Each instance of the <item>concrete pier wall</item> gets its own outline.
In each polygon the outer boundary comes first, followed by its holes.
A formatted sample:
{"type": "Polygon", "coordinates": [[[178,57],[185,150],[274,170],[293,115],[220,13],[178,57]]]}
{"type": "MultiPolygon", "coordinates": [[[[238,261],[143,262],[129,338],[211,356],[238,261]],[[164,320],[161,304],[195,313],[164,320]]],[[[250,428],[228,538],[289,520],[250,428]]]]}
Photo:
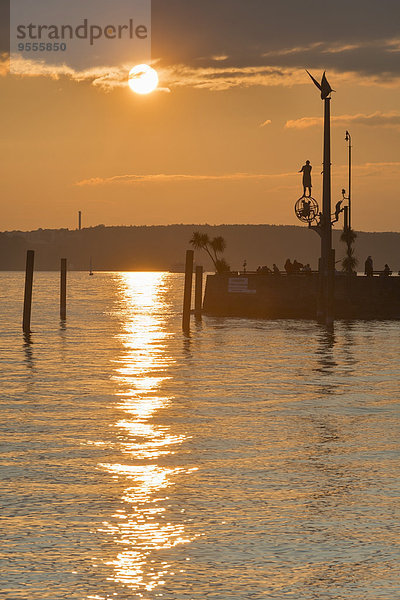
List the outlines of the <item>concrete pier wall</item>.
{"type": "MultiPolygon", "coordinates": [[[[228,274],[218,275],[208,275],[206,285],[203,308],[205,313],[210,315],[248,317],[276,319],[280,318],[315,319],[316,315],[318,283],[318,273],[307,275],[303,274],[287,276],[283,275],[279,276],[250,273],[243,275],[228,274]]],[[[369,277],[357,276],[351,277],[338,273],[335,278],[335,319],[400,319],[400,277],[369,277]]]]}

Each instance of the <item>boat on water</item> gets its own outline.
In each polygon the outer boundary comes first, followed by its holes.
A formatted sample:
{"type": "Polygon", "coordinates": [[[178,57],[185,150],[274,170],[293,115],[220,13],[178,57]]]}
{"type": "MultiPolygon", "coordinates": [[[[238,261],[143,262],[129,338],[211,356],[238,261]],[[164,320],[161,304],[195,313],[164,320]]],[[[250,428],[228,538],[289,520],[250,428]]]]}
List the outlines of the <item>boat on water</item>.
{"type": "Polygon", "coordinates": [[[92,259],[90,256],[90,263],[89,272],[89,276],[93,276],[94,274],[92,264],[92,259]]]}

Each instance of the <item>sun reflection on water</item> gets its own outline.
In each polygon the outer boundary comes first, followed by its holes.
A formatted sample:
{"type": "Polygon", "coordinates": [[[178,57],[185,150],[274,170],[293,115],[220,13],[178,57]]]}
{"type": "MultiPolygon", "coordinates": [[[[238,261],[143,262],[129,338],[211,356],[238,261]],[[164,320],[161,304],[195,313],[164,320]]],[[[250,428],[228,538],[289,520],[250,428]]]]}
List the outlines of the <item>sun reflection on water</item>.
{"type": "Polygon", "coordinates": [[[161,273],[124,273],[118,275],[120,298],[117,314],[121,321],[120,337],[124,350],[116,362],[114,379],[118,383],[117,406],[123,413],[123,417],[115,423],[118,433],[119,449],[124,458],[122,463],[98,465],[123,482],[124,491],[121,498],[123,508],[117,511],[101,531],[112,536],[115,542],[124,547],[110,564],[114,569],[114,580],[136,590],[140,598],[141,592],[150,591],[164,583],[164,578],[169,572],[168,562],[157,560],[157,552],[190,542],[182,523],[168,522],[167,489],[174,485],[174,477],[190,471],[179,467],[164,466],[165,460],[174,453],[186,438],[173,432],[170,426],[157,423],[157,415],[171,405],[173,398],[162,394],[162,385],[169,378],[168,370],[174,361],[167,353],[167,341],[170,335],[167,326],[166,275],[161,273]]]}

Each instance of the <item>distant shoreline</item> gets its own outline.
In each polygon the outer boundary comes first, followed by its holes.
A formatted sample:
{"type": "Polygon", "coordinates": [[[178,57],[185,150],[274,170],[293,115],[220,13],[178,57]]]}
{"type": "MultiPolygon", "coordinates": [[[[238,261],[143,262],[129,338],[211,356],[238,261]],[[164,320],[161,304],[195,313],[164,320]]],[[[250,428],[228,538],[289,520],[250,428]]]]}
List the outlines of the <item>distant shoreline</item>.
{"type": "MultiPolygon", "coordinates": [[[[301,225],[258,223],[222,223],[218,224],[200,223],[194,223],[190,224],[182,223],[173,223],[171,224],[122,225],[105,225],[101,224],[92,226],[82,227],[81,231],[91,231],[100,229],[104,230],[117,229],[141,229],[164,228],[172,228],[181,227],[196,228],[200,229],[205,228],[238,227],[260,227],[289,228],[302,229],[307,228],[301,225]]],[[[0,231],[0,236],[4,234],[8,235],[17,234],[35,234],[39,232],[67,232],[71,233],[79,231],[77,228],[37,228],[28,230],[6,230],[0,231]]],[[[366,234],[400,234],[400,231],[390,230],[366,230],[356,229],[357,233],[366,234]]],[[[336,231],[340,230],[336,227],[336,231]]]]}
{"type": "MultiPolygon", "coordinates": [[[[79,230],[57,229],[40,229],[28,232],[17,231],[0,233],[0,271],[16,271],[25,270],[26,250],[35,250],[35,270],[55,271],[59,269],[60,258],[67,258],[70,271],[87,271],[92,258],[94,271],[147,271],[164,272],[172,270],[172,265],[184,263],[186,249],[190,247],[189,243],[194,231],[200,231],[212,236],[222,236],[226,241],[227,247],[224,255],[231,268],[240,271],[245,260],[249,271],[255,270],[260,266],[277,264],[281,271],[287,258],[296,259],[304,264],[309,263],[313,270],[317,269],[320,252],[320,237],[305,226],[285,225],[181,225],[107,227],[102,225],[79,230]]],[[[358,232],[355,248],[359,271],[363,270],[364,262],[368,255],[373,256],[374,270],[382,270],[387,262],[394,273],[400,269],[400,232],[358,232]]],[[[341,227],[334,230],[333,238],[337,262],[344,258],[345,246],[340,240],[341,227]]],[[[205,252],[196,252],[195,262],[211,272],[213,267],[205,252]]]]}

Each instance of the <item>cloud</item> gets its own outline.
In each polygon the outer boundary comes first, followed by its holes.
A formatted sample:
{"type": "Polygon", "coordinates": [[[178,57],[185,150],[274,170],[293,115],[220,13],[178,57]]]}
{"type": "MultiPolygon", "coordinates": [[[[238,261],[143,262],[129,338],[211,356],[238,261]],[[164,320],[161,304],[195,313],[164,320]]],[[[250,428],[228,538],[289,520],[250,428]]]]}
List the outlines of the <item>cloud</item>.
{"type": "MultiPolygon", "coordinates": [[[[160,80],[165,82],[170,89],[185,87],[196,89],[206,89],[210,91],[223,91],[234,88],[247,88],[255,86],[271,87],[280,86],[291,87],[297,85],[308,84],[309,80],[305,73],[304,68],[286,68],[278,66],[249,66],[245,67],[225,66],[195,67],[180,64],[165,68],[158,68],[160,80]]],[[[368,86],[377,84],[389,86],[400,86],[400,73],[398,79],[393,78],[383,81],[378,81],[375,77],[367,76],[359,76],[353,72],[337,72],[331,71],[328,78],[336,87],[340,85],[355,84],[368,86]]]]}
{"type": "MultiPolygon", "coordinates": [[[[398,31],[398,22],[400,18],[400,3],[396,0],[385,0],[385,9],[375,0],[336,0],[333,4],[313,3],[312,10],[307,10],[307,6],[295,0],[282,0],[271,9],[270,4],[264,0],[218,0],[218,11],[215,7],[215,0],[192,2],[185,0],[152,0],[152,38],[153,56],[158,57],[157,64],[163,90],[182,87],[220,91],[238,87],[296,85],[305,84],[304,69],[307,68],[318,77],[325,69],[334,88],[340,84],[400,87],[400,39],[398,31]],[[310,44],[310,31],[316,40],[310,44]]],[[[87,82],[103,90],[117,89],[126,86],[126,73],[132,65],[112,65],[83,70],[75,70],[67,66],[51,67],[42,63],[30,63],[30,76],[65,77],[77,82],[87,82]]]]}
{"type": "MultiPolygon", "coordinates": [[[[216,92],[236,88],[249,88],[254,86],[271,87],[281,86],[290,87],[298,85],[303,85],[308,82],[303,68],[289,68],[278,66],[248,66],[240,67],[227,65],[224,61],[213,63],[213,66],[201,67],[179,64],[168,67],[162,66],[162,61],[158,59],[152,61],[152,66],[158,71],[160,82],[159,92],[170,92],[175,88],[187,88],[207,90],[216,92]]],[[[100,66],[83,70],[76,70],[66,65],[50,65],[43,62],[19,59],[20,63],[14,63],[17,71],[23,71],[24,75],[14,75],[18,77],[46,77],[57,80],[64,77],[78,83],[87,83],[106,91],[126,87],[131,66],[126,64],[113,67],[107,66],[100,66]]],[[[389,87],[400,87],[400,72],[398,78],[381,76],[363,75],[348,71],[337,72],[330,70],[329,79],[337,90],[339,85],[359,85],[366,86],[377,85],[389,87]]],[[[8,75],[8,57],[3,56],[0,62],[0,76],[8,75]]]]}
{"type": "MultiPolygon", "coordinates": [[[[151,65],[157,69],[161,85],[158,91],[171,91],[171,88],[189,87],[197,89],[206,89],[214,91],[220,91],[236,87],[249,87],[254,85],[267,86],[285,85],[289,86],[304,83],[304,72],[278,68],[266,67],[227,67],[213,66],[206,68],[200,67],[190,67],[186,65],[175,65],[168,68],[156,67],[160,60],[154,60],[151,65]]],[[[100,66],[83,70],[77,70],[65,65],[51,65],[41,61],[37,61],[20,58],[13,58],[13,68],[16,77],[46,77],[57,80],[64,77],[76,82],[86,82],[106,91],[127,86],[131,65],[122,65],[114,67],[100,66]]],[[[4,54],[0,62],[0,75],[7,75],[9,68],[9,59],[4,54]]]]}
{"type": "Polygon", "coordinates": [[[398,25],[400,18],[400,3],[396,0],[385,0],[384,4],[371,0],[336,0],[332,3],[302,3],[297,0],[282,0],[271,7],[271,3],[264,0],[218,0],[218,10],[214,0],[203,0],[199,2],[189,2],[185,0],[153,0],[152,44],[153,55],[162,57],[162,65],[167,68],[182,64],[189,68],[207,68],[215,65],[215,57],[224,57],[223,66],[234,68],[242,68],[309,69],[339,73],[348,72],[373,80],[375,84],[394,82],[400,78],[400,40],[398,25]]]}
{"type": "Polygon", "coordinates": [[[265,120],[260,126],[260,127],[264,127],[272,123],[273,122],[269,119],[265,120]]]}
{"type": "MultiPolygon", "coordinates": [[[[152,33],[153,55],[162,56],[168,66],[181,63],[194,66],[200,57],[228,56],[232,66],[258,66],[257,58],[273,52],[288,56],[301,55],[301,51],[311,49],[315,56],[320,50],[325,54],[346,54],[375,41],[399,37],[398,26],[400,11],[398,0],[385,0],[384,4],[373,0],[336,0],[332,3],[322,2],[302,3],[297,0],[282,0],[272,5],[264,0],[217,0],[203,0],[199,2],[189,2],[185,0],[152,0],[152,33]],[[310,36],[313,41],[310,45],[310,36]]],[[[370,61],[363,64],[367,68],[374,68],[374,61],[370,61]]],[[[314,63],[301,62],[297,65],[312,67],[314,63]]],[[[293,64],[283,62],[280,66],[293,66],[293,64]]]]}
{"type": "Polygon", "coordinates": [[[229,174],[214,175],[208,174],[193,175],[187,174],[153,174],[141,175],[133,174],[121,175],[104,178],[99,177],[82,180],[76,183],[77,186],[98,186],[105,185],[151,183],[202,182],[213,181],[217,182],[236,181],[243,181],[247,180],[260,181],[290,177],[295,173],[267,174],[239,173],[231,173],[229,174]]]}
{"type": "Polygon", "coordinates": [[[213,66],[207,67],[193,67],[181,64],[166,68],[157,68],[160,80],[171,89],[181,88],[204,89],[211,91],[222,91],[238,87],[245,88],[256,86],[290,86],[303,84],[305,79],[303,70],[286,69],[262,66],[256,67],[213,66]]]}
{"type": "MultiPolygon", "coordinates": [[[[116,67],[101,66],[83,70],[77,70],[64,64],[60,65],[52,65],[42,61],[36,60],[28,60],[21,57],[13,57],[11,66],[12,70],[11,74],[17,77],[47,77],[58,80],[62,77],[66,77],[78,82],[87,81],[94,85],[106,88],[127,85],[128,75],[131,67],[127,65],[116,67]]],[[[9,59],[6,55],[2,55],[0,63],[0,75],[6,75],[9,71],[9,59]]]]}
{"type": "MultiPolygon", "coordinates": [[[[278,48],[262,53],[261,58],[265,64],[283,68],[297,68],[306,67],[311,70],[334,72],[341,74],[346,72],[353,73],[356,78],[368,78],[376,84],[388,85],[390,82],[398,84],[400,73],[400,63],[399,59],[400,47],[400,41],[398,37],[389,37],[377,38],[372,35],[370,40],[354,39],[349,40],[341,39],[334,41],[318,41],[301,46],[291,46],[278,48]]],[[[258,63],[253,61],[253,65],[258,63]]]]}
{"type": "Polygon", "coordinates": [[[7,54],[6,53],[2,53],[1,55],[0,53],[0,76],[5,76],[8,74],[9,70],[9,58],[7,54]]]}
{"type": "MultiPolygon", "coordinates": [[[[168,68],[158,67],[159,60],[154,60],[151,65],[158,71],[160,82],[159,91],[170,91],[174,88],[187,87],[197,89],[207,89],[211,91],[221,91],[236,87],[267,86],[283,85],[288,86],[303,84],[305,79],[303,70],[298,70],[269,67],[228,67],[224,66],[198,67],[192,67],[185,65],[175,65],[168,68]]],[[[57,80],[64,77],[76,82],[86,82],[107,91],[127,86],[131,65],[122,65],[114,67],[100,66],[90,69],[76,70],[66,65],[49,65],[42,61],[35,61],[21,58],[12,60],[17,77],[46,77],[57,80]],[[24,75],[18,75],[19,71],[24,75]]],[[[0,64],[0,75],[6,75],[8,71],[8,59],[4,57],[0,64]]]]}
{"type": "MultiPolygon", "coordinates": [[[[131,65],[123,65],[116,67],[101,66],[83,70],[76,70],[66,65],[51,65],[41,61],[21,59],[13,59],[13,68],[15,72],[14,76],[19,77],[46,77],[51,79],[58,80],[63,77],[79,83],[86,82],[105,91],[109,91],[114,89],[128,87],[128,83],[129,73],[131,69],[131,65]]],[[[4,54],[0,60],[0,76],[6,76],[9,72],[9,59],[4,54]]],[[[168,93],[171,91],[169,87],[161,85],[155,91],[168,93]]]]}
{"type": "MultiPolygon", "coordinates": [[[[275,174],[257,173],[227,173],[218,175],[212,174],[146,174],[142,175],[136,174],[127,174],[108,177],[97,177],[86,179],[76,182],[76,186],[82,187],[91,186],[89,187],[122,185],[155,184],[196,183],[216,182],[216,183],[249,181],[258,182],[268,182],[279,184],[282,189],[291,189],[295,181],[299,181],[299,176],[297,170],[292,172],[279,173],[275,174]],[[291,185],[282,188],[285,181],[291,185]]],[[[366,177],[383,176],[387,177],[391,176],[398,178],[400,174],[400,162],[370,162],[353,165],[354,174],[359,176],[362,180],[366,177]]],[[[341,165],[334,165],[334,173],[336,176],[347,173],[348,165],[345,164],[341,165]]]]}
{"type": "MultiPolygon", "coordinates": [[[[258,182],[269,181],[277,181],[290,179],[297,180],[299,176],[297,171],[291,172],[273,174],[257,173],[227,173],[218,175],[212,174],[146,174],[142,175],[136,174],[127,174],[108,177],[95,177],[78,181],[75,185],[80,187],[89,186],[131,185],[142,184],[155,184],[160,183],[164,184],[173,183],[231,182],[250,181],[258,182]]],[[[363,176],[370,175],[370,176],[382,174],[384,172],[398,175],[400,172],[400,162],[379,162],[369,163],[354,165],[354,171],[363,176]]],[[[340,171],[347,172],[347,164],[345,165],[335,165],[335,171],[337,175],[340,171]]]]}
{"type": "Polygon", "coordinates": [[[388,178],[389,177],[393,177],[398,180],[400,173],[400,162],[382,162],[368,163],[370,162],[360,165],[356,165],[354,168],[355,173],[361,175],[363,180],[367,177],[376,177],[376,176],[388,178]]]}
{"type": "Polygon", "coordinates": [[[214,56],[210,57],[213,58],[211,59],[218,62],[225,61],[229,58],[227,55],[220,55],[218,56],[214,56]]]}
{"type": "Polygon", "coordinates": [[[290,129],[304,129],[315,126],[320,125],[324,120],[320,117],[305,117],[294,120],[288,120],[285,124],[285,128],[290,129]]]}
{"type": "MultiPolygon", "coordinates": [[[[332,123],[335,125],[339,125],[348,126],[352,124],[356,124],[365,126],[380,127],[389,127],[400,131],[400,112],[394,111],[386,113],[378,111],[368,115],[360,113],[355,115],[348,115],[332,116],[332,123]]],[[[292,129],[304,129],[321,125],[323,121],[322,117],[304,117],[296,120],[288,120],[285,125],[285,128],[292,129]]]]}

